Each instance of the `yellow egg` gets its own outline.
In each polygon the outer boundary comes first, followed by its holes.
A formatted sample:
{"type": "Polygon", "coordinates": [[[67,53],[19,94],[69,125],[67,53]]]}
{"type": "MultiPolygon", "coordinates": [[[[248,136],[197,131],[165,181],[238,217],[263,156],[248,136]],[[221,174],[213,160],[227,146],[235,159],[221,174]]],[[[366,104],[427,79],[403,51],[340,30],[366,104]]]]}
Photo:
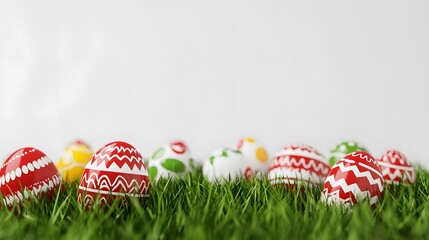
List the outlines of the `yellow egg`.
{"type": "Polygon", "coordinates": [[[70,183],[80,179],[83,173],[84,169],[86,165],[92,157],[93,153],[88,145],[80,141],[77,141],[72,144],[66,148],[59,161],[57,165],[57,169],[62,174],[63,180],[70,183]]]}

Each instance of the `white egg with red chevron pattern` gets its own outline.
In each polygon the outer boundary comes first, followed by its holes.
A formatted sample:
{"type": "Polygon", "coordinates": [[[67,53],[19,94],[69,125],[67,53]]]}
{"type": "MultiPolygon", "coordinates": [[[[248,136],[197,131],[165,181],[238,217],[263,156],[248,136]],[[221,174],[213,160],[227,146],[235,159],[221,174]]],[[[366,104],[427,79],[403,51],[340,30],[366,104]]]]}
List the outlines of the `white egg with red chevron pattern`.
{"type": "Polygon", "coordinates": [[[336,204],[348,207],[352,206],[357,202],[365,199],[369,199],[371,205],[376,204],[382,195],[384,188],[384,183],[380,168],[375,158],[366,152],[359,151],[348,154],[340,160],[334,165],[325,181],[322,193],[321,200],[329,205],[336,204]]]}
{"type": "Polygon", "coordinates": [[[203,175],[211,182],[224,183],[227,181],[233,181],[240,178],[251,178],[253,175],[252,171],[248,162],[243,155],[239,150],[228,148],[224,148],[214,152],[204,163],[203,168],[203,175]]]}
{"type": "Polygon", "coordinates": [[[287,185],[291,187],[295,185],[319,184],[323,183],[330,170],[330,165],[324,156],[324,155],[314,148],[307,145],[299,144],[285,147],[285,148],[276,154],[269,169],[268,178],[272,185],[278,185],[276,184],[287,185]]]}
{"type": "Polygon", "coordinates": [[[194,169],[194,161],[191,156],[189,149],[185,143],[181,141],[175,141],[167,145],[156,150],[148,162],[148,170],[151,183],[156,183],[162,178],[167,178],[176,179],[184,177],[187,173],[194,169]]]}
{"type": "Polygon", "coordinates": [[[131,145],[125,142],[117,141],[105,145],[96,152],[86,166],[79,185],[78,194],[78,202],[83,204],[87,207],[91,207],[98,197],[100,204],[111,204],[116,197],[131,197],[140,198],[147,197],[149,193],[149,178],[145,163],[140,153],[131,145]]]}
{"type": "Polygon", "coordinates": [[[416,176],[414,169],[404,154],[399,151],[395,150],[389,150],[379,158],[378,163],[381,169],[384,180],[389,184],[397,184],[402,183],[407,184],[411,184],[415,182],[416,176]]]}

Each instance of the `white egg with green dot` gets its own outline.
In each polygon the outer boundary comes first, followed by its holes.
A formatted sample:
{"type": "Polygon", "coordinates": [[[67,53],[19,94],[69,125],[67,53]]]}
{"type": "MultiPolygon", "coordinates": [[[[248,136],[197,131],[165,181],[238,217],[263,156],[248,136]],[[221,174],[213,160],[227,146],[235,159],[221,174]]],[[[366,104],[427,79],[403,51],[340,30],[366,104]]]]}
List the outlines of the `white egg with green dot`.
{"type": "Polygon", "coordinates": [[[345,156],[348,154],[358,151],[361,151],[368,152],[365,147],[364,147],[357,142],[355,141],[343,141],[330,150],[330,152],[329,161],[332,166],[335,164],[345,156]]]}
{"type": "Polygon", "coordinates": [[[189,150],[185,149],[183,153],[179,153],[175,152],[171,145],[167,145],[162,147],[155,151],[155,152],[149,160],[148,163],[148,171],[151,184],[152,183],[156,183],[162,178],[167,178],[176,179],[184,177],[189,172],[194,169],[193,164],[194,164],[189,150]]]}
{"type": "Polygon", "coordinates": [[[246,159],[240,151],[229,148],[224,148],[214,152],[204,163],[203,168],[203,175],[211,182],[224,183],[227,181],[233,181],[239,178],[248,178],[251,174],[251,172],[248,161],[246,159]]]}

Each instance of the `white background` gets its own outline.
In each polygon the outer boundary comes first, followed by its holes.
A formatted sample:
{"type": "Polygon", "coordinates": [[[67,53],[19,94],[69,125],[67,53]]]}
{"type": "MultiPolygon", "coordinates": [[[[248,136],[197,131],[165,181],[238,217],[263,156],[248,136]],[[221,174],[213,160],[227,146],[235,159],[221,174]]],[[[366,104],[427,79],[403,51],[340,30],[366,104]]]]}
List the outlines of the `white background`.
{"type": "Polygon", "coordinates": [[[96,149],[108,142],[119,139],[127,141],[138,147],[144,156],[148,156],[158,147],[174,139],[185,139],[197,157],[204,158],[218,147],[233,144],[242,136],[254,136],[273,151],[291,143],[308,143],[326,153],[340,140],[357,139],[377,156],[389,148],[401,149],[412,160],[429,167],[429,1],[373,1],[322,1],[318,0],[278,1],[221,0],[211,1],[14,1],[0,0],[0,159],[20,147],[33,145],[48,154],[53,160],[57,160],[65,145],[76,138],[82,138],[96,149]]]}

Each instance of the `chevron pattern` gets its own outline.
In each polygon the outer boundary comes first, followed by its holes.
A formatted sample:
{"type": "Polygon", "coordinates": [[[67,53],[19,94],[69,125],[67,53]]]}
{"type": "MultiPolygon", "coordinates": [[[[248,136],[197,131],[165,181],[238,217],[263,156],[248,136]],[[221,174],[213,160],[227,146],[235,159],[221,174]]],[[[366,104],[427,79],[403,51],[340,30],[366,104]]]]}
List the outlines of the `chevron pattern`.
{"type": "Polygon", "coordinates": [[[148,195],[149,189],[149,179],[147,170],[142,157],[136,149],[130,145],[124,142],[114,142],[105,146],[97,152],[86,166],[80,182],[78,193],[78,202],[82,201],[87,205],[91,206],[95,197],[99,194],[101,203],[109,203],[107,198],[110,194],[112,200],[115,196],[132,196],[140,198],[148,195]]]}
{"type": "Polygon", "coordinates": [[[274,159],[269,169],[269,180],[273,183],[285,182],[285,178],[289,184],[293,184],[298,180],[307,181],[314,184],[320,184],[327,176],[330,170],[330,166],[323,156],[318,151],[311,147],[306,145],[292,145],[284,148],[284,150],[278,153],[274,159]]]}
{"type": "Polygon", "coordinates": [[[390,150],[381,156],[378,162],[381,168],[383,177],[388,184],[398,184],[401,182],[406,184],[410,184],[415,182],[416,175],[414,170],[412,166],[407,159],[404,154],[398,151],[394,150],[390,150]]]}
{"type": "Polygon", "coordinates": [[[384,184],[381,172],[374,158],[366,152],[356,152],[347,155],[336,164],[333,166],[329,175],[325,181],[321,199],[324,202],[328,204],[341,204],[345,206],[350,206],[357,202],[365,199],[369,199],[371,204],[375,204],[380,196],[382,195],[384,188],[384,184]]]}
{"type": "Polygon", "coordinates": [[[105,170],[109,169],[113,165],[120,170],[124,168],[129,171],[142,171],[146,169],[143,159],[139,152],[132,146],[124,142],[114,142],[105,146],[96,152],[90,160],[88,165],[94,168],[104,168],[100,170],[105,170]]]}
{"type": "Polygon", "coordinates": [[[115,192],[119,192],[131,194],[139,193],[143,194],[148,191],[148,177],[139,176],[128,174],[122,174],[120,175],[116,174],[112,174],[108,172],[102,172],[90,171],[92,172],[85,171],[82,177],[81,182],[79,189],[88,191],[92,190],[96,192],[99,190],[106,191],[115,192]]]}

